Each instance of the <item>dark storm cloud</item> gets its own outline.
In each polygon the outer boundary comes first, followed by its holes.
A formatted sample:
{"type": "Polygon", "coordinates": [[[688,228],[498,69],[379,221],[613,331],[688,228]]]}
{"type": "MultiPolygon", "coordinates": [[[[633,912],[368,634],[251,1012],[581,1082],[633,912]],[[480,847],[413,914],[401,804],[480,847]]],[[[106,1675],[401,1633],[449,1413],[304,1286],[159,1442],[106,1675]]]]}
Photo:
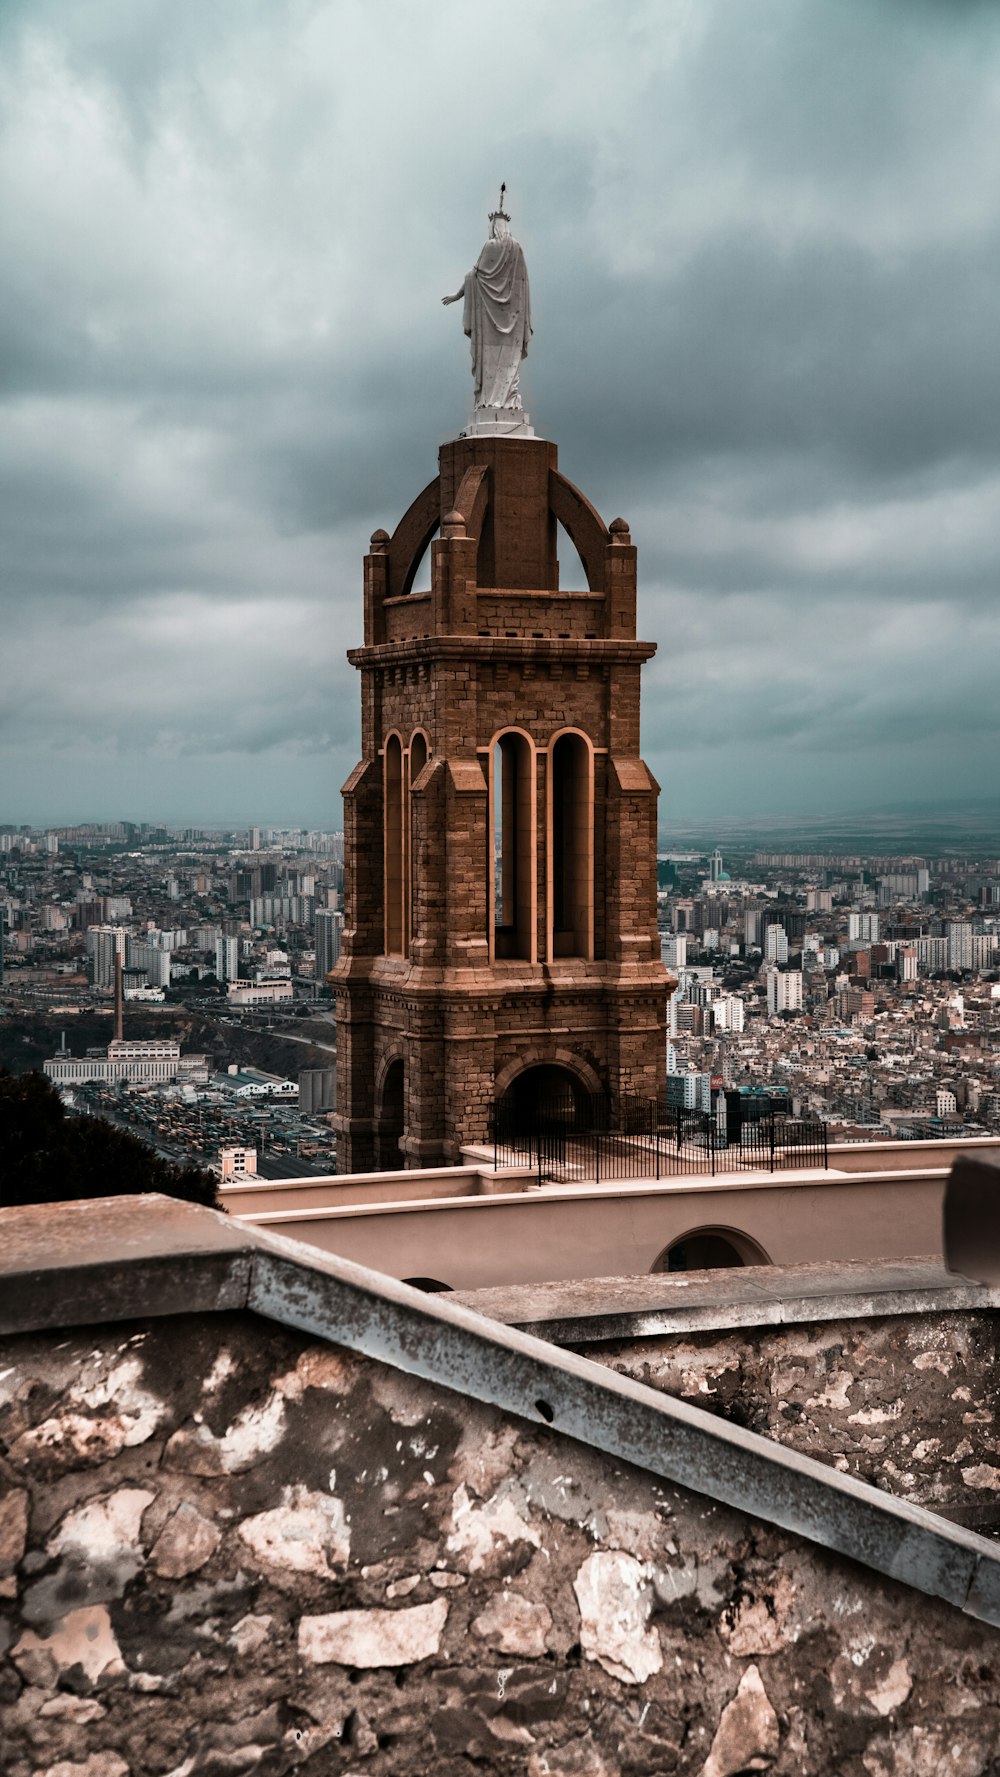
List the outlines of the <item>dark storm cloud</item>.
{"type": "Polygon", "coordinates": [[[357,684],[342,651],[360,638],[360,560],[371,528],[392,524],[433,471],[437,442],[461,425],[471,393],[457,311],[439,307],[476,255],[499,178],[507,178],[531,272],[536,334],[522,380],[536,424],[607,518],[624,511],[641,548],[641,628],[661,645],[649,678],[643,741],[672,808],[728,807],[755,757],[768,778],[768,806],[834,797],[896,793],[921,771],[934,790],[992,788],[1000,505],[1000,358],[994,344],[1000,252],[1000,17],[992,6],[778,0],[513,7],[509,62],[499,63],[492,14],[464,6],[223,0],[208,9],[157,0],[34,0],[0,9],[0,239],[7,288],[0,318],[0,532],[4,539],[1,818],[65,818],[97,775],[108,813],[207,818],[269,797],[268,818],[331,822],[356,746],[357,684]]]}

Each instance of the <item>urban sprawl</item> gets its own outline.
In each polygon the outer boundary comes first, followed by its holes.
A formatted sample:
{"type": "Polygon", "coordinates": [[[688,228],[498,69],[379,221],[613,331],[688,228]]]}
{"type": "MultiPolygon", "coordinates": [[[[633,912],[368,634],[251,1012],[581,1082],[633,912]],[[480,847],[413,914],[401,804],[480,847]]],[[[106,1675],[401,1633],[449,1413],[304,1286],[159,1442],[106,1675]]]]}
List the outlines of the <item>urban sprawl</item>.
{"type": "MultiPolygon", "coordinates": [[[[335,1171],[335,1027],[327,975],[338,959],[343,918],[343,839],[341,833],[257,828],[244,832],[178,831],[119,823],[50,830],[0,830],[0,1061],[14,1072],[41,1065],[75,1112],[104,1116],[140,1135],[169,1158],[211,1165],[227,1176],[291,1177],[335,1171]]],[[[678,986],[670,1002],[665,1094],[668,1105],[720,1114],[734,1092],[756,1097],[777,1113],[825,1121],[840,1142],[973,1135],[1000,1131],[1000,860],[752,851],[670,851],[658,856],[658,907],[663,957],[678,986]]]]}

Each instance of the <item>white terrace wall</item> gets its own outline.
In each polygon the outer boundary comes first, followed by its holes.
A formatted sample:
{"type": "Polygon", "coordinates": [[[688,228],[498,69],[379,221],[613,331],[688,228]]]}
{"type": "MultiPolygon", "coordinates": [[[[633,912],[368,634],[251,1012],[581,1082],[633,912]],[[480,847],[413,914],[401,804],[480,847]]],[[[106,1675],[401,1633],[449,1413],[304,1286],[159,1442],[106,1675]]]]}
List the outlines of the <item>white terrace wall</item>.
{"type": "MultiPolygon", "coordinates": [[[[402,1278],[427,1277],[459,1290],[509,1283],[631,1275],[652,1271],[667,1246],[700,1228],[736,1231],[756,1243],[774,1264],[890,1259],[941,1253],[941,1211],[946,1171],[903,1171],[895,1173],[855,1174],[820,1173],[674,1180],[660,1186],[647,1181],[595,1185],[562,1185],[454,1198],[388,1202],[339,1200],[336,1181],[323,1188],[271,1187],[264,1201],[275,1206],[291,1200],[291,1207],[244,1208],[245,1195],[223,1191],[222,1200],[232,1216],[402,1278]]],[[[406,1192],[421,1187],[409,1173],[406,1192]]]]}

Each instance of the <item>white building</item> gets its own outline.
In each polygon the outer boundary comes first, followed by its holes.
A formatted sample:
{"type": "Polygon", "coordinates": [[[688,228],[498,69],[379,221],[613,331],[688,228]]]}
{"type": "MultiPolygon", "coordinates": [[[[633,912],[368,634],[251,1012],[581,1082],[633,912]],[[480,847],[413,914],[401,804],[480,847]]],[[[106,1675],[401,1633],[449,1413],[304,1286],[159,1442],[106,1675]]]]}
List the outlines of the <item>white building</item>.
{"type": "Polygon", "coordinates": [[[181,1063],[179,1041],[172,1039],[143,1041],[126,1039],[110,1042],[105,1057],[88,1057],[56,1056],[44,1063],[44,1073],[57,1084],[70,1085],[98,1081],[112,1083],[157,1084],[176,1080],[181,1063]]]}
{"type": "Polygon", "coordinates": [[[688,935],[684,932],[661,935],[661,957],[664,964],[668,969],[674,970],[685,969],[687,961],[687,951],[688,935]]]}
{"type": "Polygon", "coordinates": [[[973,968],[973,933],[970,921],[946,921],[945,933],[947,944],[947,969],[957,971],[967,971],[973,968]]]}
{"type": "Polygon", "coordinates": [[[244,1007],[264,1006],[282,1003],[289,1003],[295,998],[291,980],[254,982],[244,981],[227,983],[227,1004],[244,1007]]]}
{"type": "Polygon", "coordinates": [[[238,980],[240,944],[238,937],[226,936],[219,936],[215,943],[215,973],[219,983],[229,983],[238,980]]]}
{"type": "Polygon", "coordinates": [[[94,987],[105,988],[114,988],[116,958],[120,955],[124,963],[125,934],[122,928],[110,925],[89,926],[86,936],[86,949],[92,961],[92,979],[94,987]]]}
{"type": "Polygon", "coordinates": [[[851,912],[848,916],[848,936],[851,943],[861,942],[869,944],[877,943],[879,939],[880,917],[877,913],[851,912]]]}
{"type": "Polygon", "coordinates": [[[781,964],[787,962],[789,953],[788,940],[786,930],[779,924],[773,923],[766,926],[765,937],[765,960],[781,964]]]}
{"type": "Polygon", "coordinates": [[[998,940],[994,934],[973,934],[971,942],[972,968],[978,973],[996,966],[998,953],[998,940]]]}
{"type": "Polygon", "coordinates": [[[942,936],[920,937],[914,940],[914,945],[917,955],[918,967],[923,973],[930,974],[940,972],[948,967],[948,939],[942,936]]]}
{"type": "Polygon", "coordinates": [[[745,1016],[744,1002],[738,995],[722,995],[713,1002],[711,1008],[715,1033],[740,1033],[744,1030],[745,1016]]]}
{"type": "Polygon", "coordinates": [[[767,974],[767,1006],[769,1015],[773,1017],[783,1012],[801,1010],[803,1002],[803,977],[800,970],[782,971],[778,969],[770,969],[767,974]]]}

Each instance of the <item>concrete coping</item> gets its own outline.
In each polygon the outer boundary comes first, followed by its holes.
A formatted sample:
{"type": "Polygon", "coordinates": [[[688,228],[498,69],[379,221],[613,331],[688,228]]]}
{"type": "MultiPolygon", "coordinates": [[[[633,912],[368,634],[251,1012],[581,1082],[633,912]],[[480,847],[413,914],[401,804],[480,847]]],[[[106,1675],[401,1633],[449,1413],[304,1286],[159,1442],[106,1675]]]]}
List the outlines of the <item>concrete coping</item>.
{"type": "Polygon", "coordinates": [[[937,1596],[981,1620],[1000,1627],[1000,1545],[763,1437],[481,1314],[449,1297],[428,1296],[387,1276],[291,1240],[234,1225],[217,1212],[150,1195],[11,1209],[0,1212],[0,1332],[8,1334],[195,1312],[249,1310],[539,1425],[863,1564],[928,1595],[937,1596]]]}
{"type": "Polygon", "coordinates": [[[1000,1308],[1000,1290],[976,1283],[947,1270],[939,1258],[919,1256],[897,1260],[749,1266],[713,1271],[567,1280],[454,1292],[448,1299],[558,1345],[582,1345],[677,1333],[682,1334],[745,1327],[1000,1308]]]}
{"type": "MultiPolygon", "coordinates": [[[[943,1168],[861,1174],[820,1169],[703,1173],[622,1179],[557,1181],[535,1184],[529,1176],[513,1170],[495,1174],[503,1187],[493,1191],[433,1195],[434,1175],[427,1185],[428,1195],[418,1195],[423,1183],[419,1171],[394,1175],[400,1180],[412,1180],[410,1197],[401,1181],[399,1198],[361,1198],[355,1185],[335,1175],[310,1181],[310,1185],[325,1188],[330,1200],[273,1209],[241,1209],[228,1184],[223,1189],[223,1200],[231,1204],[233,1216],[262,1228],[360,1217],[435,1212],[446,1206],[471,1214],[507,1207],[599,1199],[627,1200],[631,1197],[694,1197],[747,1191],[863,1188],[913,1184],[943,1187],[950,1168],[943,1168]],[[343,1188],[344,1200],[338,1202],[338,1189],[343,1188]]],[[[299,1193],[302,1180],[257,1181],[256,1189],[299,1193]]]]}

